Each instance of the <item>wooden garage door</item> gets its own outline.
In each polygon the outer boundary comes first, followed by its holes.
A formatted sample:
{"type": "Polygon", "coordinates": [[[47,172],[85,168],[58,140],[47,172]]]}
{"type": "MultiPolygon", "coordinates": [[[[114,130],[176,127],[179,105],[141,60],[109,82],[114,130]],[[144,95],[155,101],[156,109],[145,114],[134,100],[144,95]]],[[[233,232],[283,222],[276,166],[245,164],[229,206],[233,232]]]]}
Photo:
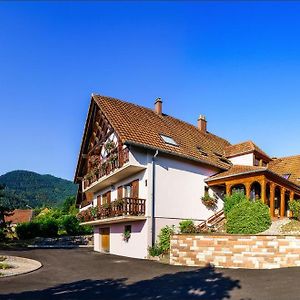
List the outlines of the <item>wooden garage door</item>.
{"type": "Polygon", "coordinates": [[[111,251],[110,250],[110,229],[108,228],[101,228],[100,232],[101,234],[101,247],[102,251],[107,252],[111,251]]]}

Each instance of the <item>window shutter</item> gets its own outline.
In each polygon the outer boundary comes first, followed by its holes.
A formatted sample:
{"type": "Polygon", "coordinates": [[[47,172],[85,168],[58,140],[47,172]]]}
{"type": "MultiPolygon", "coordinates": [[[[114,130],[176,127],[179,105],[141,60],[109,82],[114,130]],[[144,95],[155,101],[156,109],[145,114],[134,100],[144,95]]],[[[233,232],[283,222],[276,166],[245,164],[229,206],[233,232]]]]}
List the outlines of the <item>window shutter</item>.
{"type": "Polygon", "coordinates": [[[110,204],[111,202],[111,191],[108,191],[107,194],[107,203],[110,204]]]}
{"type": "Polygon", "coordinates": [[[87,192],[86,195],[86,199],[89,204],[92,203],[93,199],[93,193],[91,193],[87,192]]]}
{"type": "Polygon", "coordinates": [[[122,199],[123,197],[123,186],[119,186],[117,190],[117,197],[118,199],[122,199]]]}
{"type": "Polygon", "coordinates": [[[101,206],[101,197],[99,194],[97,197],[97,206],[101,206]]]}
{"type": "Polygon", "coordinates": [[[139,198],[139,180],[136,180],[132,182],[132,197],[135,198],[139,198]]]}

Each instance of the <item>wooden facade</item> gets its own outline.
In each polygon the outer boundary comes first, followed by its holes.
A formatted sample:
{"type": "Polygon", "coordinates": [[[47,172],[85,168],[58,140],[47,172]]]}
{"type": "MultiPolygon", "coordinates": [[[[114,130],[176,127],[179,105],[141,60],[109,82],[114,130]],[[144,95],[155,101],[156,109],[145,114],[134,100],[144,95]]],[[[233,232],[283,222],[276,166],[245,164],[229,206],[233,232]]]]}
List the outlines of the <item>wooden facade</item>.
{"type": "Polygon", "coordinates": [[[270,213],[272,217],[289,217],[288,210],[288,200],[300,200],[300,188],[287,180],[269,172],[257,172],[259,173],[247,174],[239,174],[225,178],[226,177],[208,181],[207,183],[209,187],[220,187],[224,189],[226,194],[228,195],[232,194],[235,190],[243,190],[248,199],[252,200],[257,199],[261,199],[262,202],[268,205],[270,209],[270,213]]]}

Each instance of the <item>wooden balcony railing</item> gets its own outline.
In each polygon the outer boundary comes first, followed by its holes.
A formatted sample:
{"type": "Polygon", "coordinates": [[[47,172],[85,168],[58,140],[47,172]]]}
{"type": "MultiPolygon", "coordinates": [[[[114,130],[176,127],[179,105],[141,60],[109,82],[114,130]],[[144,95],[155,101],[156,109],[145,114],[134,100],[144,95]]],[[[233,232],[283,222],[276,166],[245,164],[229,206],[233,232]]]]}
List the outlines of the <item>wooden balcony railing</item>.
{"type": "Polygon", "coordinates": [[[96,220],[121,216],[141,216],[145,215],[145,204],[146,200],[145,199],[125,197],[121,199],[113,201],[113,202],[99,206],[90,208],[83,211],[78,214],[78,217],[81,222],[84,222],[96,220]]]}
{"type": "Polygon", "coordinates": [[[122,167],[123,165],[129,161],[129,149],[126,147],[120,151],[116,148],[111,151],[106,158],[102,159],[97,166],[86,175],[84,181],[84,190],[88,187],[93,183],[97,181],[101,178],[108,175],[113,172],[117,169],[122,167]]]}

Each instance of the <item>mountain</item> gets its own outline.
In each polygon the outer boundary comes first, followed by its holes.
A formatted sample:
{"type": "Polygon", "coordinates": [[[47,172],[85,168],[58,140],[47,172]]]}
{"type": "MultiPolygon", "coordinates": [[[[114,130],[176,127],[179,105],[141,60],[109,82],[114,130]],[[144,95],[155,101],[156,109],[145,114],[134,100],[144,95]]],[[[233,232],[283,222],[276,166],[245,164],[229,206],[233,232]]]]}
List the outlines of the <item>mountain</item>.
{"type": "Polygon", "coordinates": [[[5,174],[0,176],[0,184],[5,184],[7,192],[12,195],[15,196],[21,200],[25,201],[26,204],[34,208],[35,207],[49,206],[54,207],[59,206],[63,202],[66,197],[76,195],[77,190],[77,186],[73,182],[50,175],[43,175],[33,172],[21,170],[16,170],[5,174]]]}

